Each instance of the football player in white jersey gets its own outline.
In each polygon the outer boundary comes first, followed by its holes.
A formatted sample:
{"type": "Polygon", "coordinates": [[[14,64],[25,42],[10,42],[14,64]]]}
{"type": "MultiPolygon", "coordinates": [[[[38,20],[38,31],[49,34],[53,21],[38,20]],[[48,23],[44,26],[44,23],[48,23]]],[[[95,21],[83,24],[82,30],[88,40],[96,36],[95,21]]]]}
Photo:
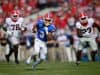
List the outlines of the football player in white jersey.
{"type": "Polygon", "coordinates": [[[78,52],[77,50],[76,54],[77,60],[76,64],[79,65],[81,57],[82,49],[83,49],[86,42],[88,42],[90,47],[91,47],[92,51],[91,52],[92,61],[95,61],[95,56],[97,53],[97,45],[95,39],[97,34],[96,29],[96,24],[93,18],[88,18],[87,14],[83,12],[81,13],[80,13],[79,17],[79,21],[77,22],[76,23],[77,34],[79,38],[78,52]]]}
{"type": "Polygon", "coordinates": [[[18,64],[19,63],[18,58],[18,47],[20,40],[21,32],[23,29],[23,24],[24,20],[22,17],[21,18],[19,14],[20,14],[18,10],[14,10],[11,12],[11,16],[5,19],[5,25],[4,26],[7,30],[7,36],[10,50],[9,54],[6,55],[6,59],[8,63],[9,62],[9,58],[14,51],[15,63],[18,64]]]}

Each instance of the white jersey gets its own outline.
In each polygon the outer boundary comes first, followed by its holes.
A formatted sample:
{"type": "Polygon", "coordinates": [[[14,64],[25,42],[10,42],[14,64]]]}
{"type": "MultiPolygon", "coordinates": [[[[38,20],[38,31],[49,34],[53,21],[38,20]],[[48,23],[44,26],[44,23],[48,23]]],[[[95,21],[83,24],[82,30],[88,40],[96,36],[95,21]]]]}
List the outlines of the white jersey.
{"type": "Polygon", "coordinates": [[[93,28],[94,19],[93,18],[89,18],[88,21],[88,25],[86,26],[81,25],[81,23],[79,22],[76,23],[76,28],[81,30],[82,32],[83,37],[93,37],[94,34],[92,33],[94,33],[93,28]]]}
{"type": "Polygon", "coordinates": [[[5,23],[5,27],[7,28],[7,32],[8,31],[13,35],[11,36],[18,37],[21,35],[21,28],[24,26],[22,26],[24,19],[20,17],[18,20],[19,21],[14,22],[14,20],[13,22],[11,18],[6,18],[5,23]]]}

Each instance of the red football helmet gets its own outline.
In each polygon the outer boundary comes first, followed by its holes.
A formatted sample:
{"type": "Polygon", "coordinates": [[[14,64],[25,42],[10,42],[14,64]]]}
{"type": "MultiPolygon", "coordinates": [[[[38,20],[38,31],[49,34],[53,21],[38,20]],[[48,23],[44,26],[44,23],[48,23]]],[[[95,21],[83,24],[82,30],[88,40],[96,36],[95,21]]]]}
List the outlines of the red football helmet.
{"type": "Polygon", "coordinates": [[[19,11],[17,10],[13,10],[11,13],[11,18],[13,21],[17,21],[19,17],[19,11]]]}
{"type": "Polygon", "coordinates": [[[83,12],[79,14],[79,19],[82,25],[85,26],[88,24],[88,17],[86,13],[83,12]]]}
{"type": "Polygon", "coordinates": [[[53,17],[52,14],[48,13],[44,16],[44,22],[46,26],[50,25],[53,21],[53,17]]]}

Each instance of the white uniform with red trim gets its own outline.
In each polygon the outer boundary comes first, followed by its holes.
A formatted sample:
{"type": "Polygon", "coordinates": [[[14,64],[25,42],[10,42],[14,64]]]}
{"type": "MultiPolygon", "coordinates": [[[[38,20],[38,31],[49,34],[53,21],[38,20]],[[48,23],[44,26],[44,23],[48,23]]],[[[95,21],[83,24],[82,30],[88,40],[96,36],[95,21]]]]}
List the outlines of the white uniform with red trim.
{"type": "Polygon", "coordinates": [[[92,18],[88,18],[88,25],[86,26],[84,26],[79,22],[76,23],[76,28],[81,30],[82,32],[82,36],[84,37],[79,38],[80,41],[79,46],[79,50],[82,50],[83,48],[82,44],[87,41],[88,43],[89,41],[90,46],[92,49],[93,50],[97,50],[97,45],[95,40],[96,36],[96,33],[93,29],[94,19],[92,18]]]}
{"type": "Polygon", "coordinates": [[[7,29],[7,35],[9,36],[9,40],[10,40],[12,44],[18,44],[19,43],[19,39],[21,35],[21,30],[23,27],[23,25],[22,25],[24,21],[24,19],[20,17],[17,21],[14,22],[11,18],[6,18],[5,25],[5,26],[7,29]]]}

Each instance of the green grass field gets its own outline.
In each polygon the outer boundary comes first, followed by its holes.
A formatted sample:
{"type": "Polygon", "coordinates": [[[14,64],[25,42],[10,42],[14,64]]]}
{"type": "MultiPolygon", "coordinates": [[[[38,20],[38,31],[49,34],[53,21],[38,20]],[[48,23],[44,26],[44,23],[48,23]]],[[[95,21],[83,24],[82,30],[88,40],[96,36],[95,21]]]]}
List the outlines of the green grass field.
{"type": "Polygon", "coordinates": [[[33,65],[27,65],[23,63],[21,63],[17,65],[13,63],[0,62],[0,75],[100,75],[100,62],[91,62],[85,63],[87,62],[83,62],[78,66],[77,66],[73,63],[63,63],[57,62],[53,63],[49,62],[45,62],[37,66],[36,70],[33,71],[31,67],[33,65]]]}

